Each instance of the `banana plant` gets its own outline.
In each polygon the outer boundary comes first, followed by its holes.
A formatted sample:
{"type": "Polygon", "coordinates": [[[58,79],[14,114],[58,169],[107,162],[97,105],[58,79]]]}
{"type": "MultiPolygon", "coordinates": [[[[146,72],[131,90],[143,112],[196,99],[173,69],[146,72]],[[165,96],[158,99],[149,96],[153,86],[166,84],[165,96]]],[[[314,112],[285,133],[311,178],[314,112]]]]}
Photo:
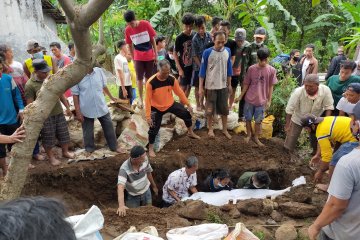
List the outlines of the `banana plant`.
{"type": "Polygon", "coordinates": [[[282,53],[281,47],[278,41],[274,27],[274,23],[270,22],[268,14],[266,10],[268,6],[274,7],[274,8],[283,13],[286,22],[287,22],[296,29],[297,33],[302,31],[296,22],[295,18],[288,12],[278,0],[245,0],[243,1],[237,1],[241,3],[238,4],[234,12],[239,12],[238,17],[241,22],[243,27],[247,26],[255,20],[257,22],[266,29],[268,33],[269,39],[274,45],[278,53],[282,53]]]}

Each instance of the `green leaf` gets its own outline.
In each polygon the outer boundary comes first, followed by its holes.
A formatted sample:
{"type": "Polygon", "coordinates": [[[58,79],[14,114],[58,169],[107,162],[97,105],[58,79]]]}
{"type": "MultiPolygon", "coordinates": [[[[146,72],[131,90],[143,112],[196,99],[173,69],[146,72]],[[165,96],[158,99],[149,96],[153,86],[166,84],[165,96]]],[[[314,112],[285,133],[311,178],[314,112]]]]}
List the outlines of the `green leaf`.
{"type": "Polygon", "coordinates": [[[319,22],[326,21],[326,20],[328,21],[333,20],[342,22],[346,20],[341,16],[334,14],[323,14],[319,16],[313,21],[314,23],[319,22]]]}
{"type": "Polygon", "coordinates": [[[175,17],[178,12],[182,9],[181,1],[175,0],[170,0],[169,13],[172,17],[175,17]]]}
{"type": "Polygon", "coordinates": [[[282,12],[283,12],[286,21],[290,21],[290,24],[295,27],[297,32],[301,32],[301,30],[296,21],[294,16],[291,15],[289,11],[285,9],[281,3],[277,0],[268,0],[267,3],[271,6],[282,12]]]}
{"type": "Polygon", "coordinates": [[[304,30],[307,31],[319,28],[328,27],[334,28],[338,27],[334,24],[330,22],[316,22],[318,23],[313,23],[309,25],[304,27],[304,30]]]}
{"type": "Polygon", "coordinates": [[[249,25],[251,21],[251,17],[253,17],[249,14],[248,14],[243,18],[242,22],[242,26],[248,26],[249,25]]]}
{"type": "Polygon", "coordinates": [[[320,4],[320,0],[312,0],[312,7],[314,7],[320,4]]]}
{"type": "Polygon", "coordinates": [[[166,12],[167,14],[169,10],[169,8],[162,8],[156,12],[151,18],[150,21],[151,25],[155,28],[158,26],[161,21],[162,18],[166,16],[166,12]]]}
{"type": "Polygon", "coordinates": [[[238,16],[239,19],[241,19],[245,16],[250,14],[247,12],[241,12],[238,16]]]}

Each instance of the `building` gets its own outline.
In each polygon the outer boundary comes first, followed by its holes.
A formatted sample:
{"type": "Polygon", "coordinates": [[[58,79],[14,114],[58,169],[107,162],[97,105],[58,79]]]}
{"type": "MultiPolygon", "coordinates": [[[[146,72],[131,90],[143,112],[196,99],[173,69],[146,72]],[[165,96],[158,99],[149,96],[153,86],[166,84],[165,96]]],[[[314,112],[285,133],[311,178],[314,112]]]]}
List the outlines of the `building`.
{"type": "Polygon", "coordinates": [[[64,47],[67,46],[57,37],[57,24],[66,24],[66,19],[62,12],[57,8],[51,4],[49,0],[0,0],[0,16],[2,16],[0,23],[0,43],[5,43],[10,45],[14,50],[15,60],[22,61],[29,57],[29,55],[26,51],[26,42],[30,39],[34,39],[38,40],[40,45],[46,47],[49,51],[49,43],[55,41],[61,42],[64,47]]]}

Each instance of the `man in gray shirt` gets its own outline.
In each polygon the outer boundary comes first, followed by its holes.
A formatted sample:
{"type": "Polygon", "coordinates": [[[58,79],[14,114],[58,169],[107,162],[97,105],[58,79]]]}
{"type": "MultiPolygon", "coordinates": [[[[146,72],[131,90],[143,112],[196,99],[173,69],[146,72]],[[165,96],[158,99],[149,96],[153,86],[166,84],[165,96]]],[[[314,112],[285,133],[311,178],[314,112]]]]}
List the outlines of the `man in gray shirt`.
{"type": "MultiPolygon", "coordinates": [[[[359,206],[360,198],[360,147],[357,147],[348,154],[342,157],[337,164],[328,189],[329,197],[321,213],[309,229],[309,234],[310,240],[315,240],[320,233],[320,240],[335,240],[339,239],[354,240],[359,239],[360,233],[360,204],[359,206]]],[[[357,119],[354,123],[353,133],[358,134],[360,122],[360,103],[357,103],[354,109],[355,118],[357,119]]]]}

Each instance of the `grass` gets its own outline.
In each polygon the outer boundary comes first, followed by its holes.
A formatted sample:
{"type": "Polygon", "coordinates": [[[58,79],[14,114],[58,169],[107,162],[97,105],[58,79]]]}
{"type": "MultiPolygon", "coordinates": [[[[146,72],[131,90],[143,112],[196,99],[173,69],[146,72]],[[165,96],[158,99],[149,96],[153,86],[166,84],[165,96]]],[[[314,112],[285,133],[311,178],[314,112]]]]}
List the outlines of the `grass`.
{"type": "Polygon", "coordinates": [[[209,211],[207,214],[207,221],[209,221],[211,223],[215,223],[222,224],[224,223],[220,216],[216,213],[212,211],[209,211]]]}

